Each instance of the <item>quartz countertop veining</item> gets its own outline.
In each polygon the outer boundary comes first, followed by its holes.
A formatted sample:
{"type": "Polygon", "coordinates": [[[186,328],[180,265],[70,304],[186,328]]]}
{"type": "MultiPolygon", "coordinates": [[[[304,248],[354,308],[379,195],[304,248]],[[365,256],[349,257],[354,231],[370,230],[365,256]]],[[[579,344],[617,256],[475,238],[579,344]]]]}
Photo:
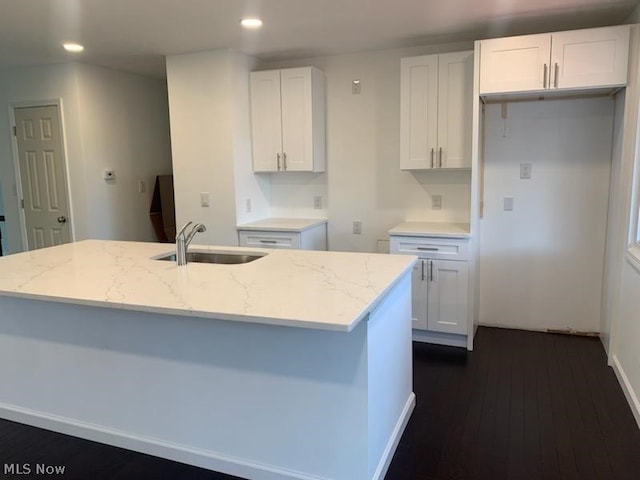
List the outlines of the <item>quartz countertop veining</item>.
{"type": "Polygon", "coordinates": [[[466,223],[425,222],[405,222],[396,226],[388,231],[389,235],[408,236],[424,236],[448,238],[470,238],[470,225],[466,223]]]}
{"type": "Polygon", "coordinates": [[[309,218],[267,218],[258,221],[237,225],[237,230],[262,230],[285,231],[289,231],[300,232],[328,222],[323,218],[307,219],[309,218]]]}
{"type": "Polygon", "coordinates": [[[153,259],[176,250],[172,244],[86,240],[49,248],[0,257],[0,295],[57,302],[150,312],[326,330],[351,331],[377,304],[399,279],[412,268],[416,257],[403,255],[290,250],[265,250],[234,247],[214,247],[192,246],[188,251],[259,252],[267,255],[250,263],[233,265],[190,263],[178,268],[174,262],[153,259]]]}

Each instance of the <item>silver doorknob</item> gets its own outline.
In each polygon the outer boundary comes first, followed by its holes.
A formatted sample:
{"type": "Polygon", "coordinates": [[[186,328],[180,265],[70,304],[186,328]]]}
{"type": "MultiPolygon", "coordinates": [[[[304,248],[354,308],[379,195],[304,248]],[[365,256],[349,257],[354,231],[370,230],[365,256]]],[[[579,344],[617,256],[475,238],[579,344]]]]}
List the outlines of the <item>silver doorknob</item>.
{"type": "Polygon", "coordinates": [[[65,224],[67,220],[65,216],[61,216],[57,218],[58,223],[65,224]]]}

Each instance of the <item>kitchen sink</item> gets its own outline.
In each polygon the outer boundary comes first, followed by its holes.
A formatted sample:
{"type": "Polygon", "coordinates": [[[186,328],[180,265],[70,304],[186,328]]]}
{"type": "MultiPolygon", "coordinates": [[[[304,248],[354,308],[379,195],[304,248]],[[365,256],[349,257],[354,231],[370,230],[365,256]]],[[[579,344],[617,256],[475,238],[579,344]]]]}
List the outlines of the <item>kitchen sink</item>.
{"type": "MultiPolygon", "coordinates": [[[[187,262],[200,263],[225,264],[245,264],[256,260],[266,255],[266,254],[251,253],[253,254],[237,253],[209,252],[187,252],[186,256],[187,262]]],[[[171,253],[154,259],[158,260],[171,261],[176,261],[176,253],[171,253]]]]}

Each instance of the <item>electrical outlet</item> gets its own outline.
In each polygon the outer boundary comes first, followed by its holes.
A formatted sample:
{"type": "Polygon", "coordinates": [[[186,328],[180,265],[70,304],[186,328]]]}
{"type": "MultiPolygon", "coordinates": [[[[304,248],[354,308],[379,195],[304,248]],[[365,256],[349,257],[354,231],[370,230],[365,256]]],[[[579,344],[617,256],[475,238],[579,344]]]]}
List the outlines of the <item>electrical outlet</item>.
{"type": "Polygon", "coordinates": [[[201,192],[200,195],[200,201],[201,207],[209,207],[210,205],[210,196],[209,192],[201,192]]]}
{"type": "Polygon", "coordinates": [[[531,179],[532,171],[532,164],[530,163],[520,163],[520,179],[531,179]]]}
{"type": "Polygon", "coordinates": [[[251,213],[252,210],[252,206],[251,199],[246,199],[246,213],[251,213]]]}
{"type": "Polygon", "coordinates": [[[139,180],[138,185],[138,189],[139,193],[145,193],[146,191],[146,182],[143,180],[139,180]]]}
{"type": "Polygon", "coordinates": [[[361,234],[362,232],[362,222],[357,220],[356,220],[354,221],[353,222],[353,228],[352,230],[353,234],[361,234]]]}
{"type": "Polygon", "coordinates": [[[321,209],[322,207],[322,196],[318,195],[313,197],[313,205],[314,209],[321,209]]]}
{"type": "Polygon", "coordinates": [[[442,207],[442,196],[440,195],[432,195],[432,209],[435,210],[440,210],[442,207]]]}
{"type": "Polygon", "coordinates": [[[514,201],[513,197],[504,197],[503,202],[503,210],[506,211],[513,211],[514,205],[514,201]]]}

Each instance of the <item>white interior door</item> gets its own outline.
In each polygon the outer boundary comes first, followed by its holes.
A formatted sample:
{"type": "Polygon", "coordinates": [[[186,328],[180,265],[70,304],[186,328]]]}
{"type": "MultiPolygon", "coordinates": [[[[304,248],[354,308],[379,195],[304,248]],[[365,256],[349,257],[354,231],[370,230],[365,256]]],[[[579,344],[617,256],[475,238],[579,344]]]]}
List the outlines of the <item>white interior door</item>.
{"type": "Polygon", "coordinates": [[[62,135],[57,106],[15,108],[16,134],[23,199],[24,216],[27,235],[27,245],[29,250],[57,245],[71,241],[68,197],[67,192],[65,165],[62,146],[62,135]]]}

